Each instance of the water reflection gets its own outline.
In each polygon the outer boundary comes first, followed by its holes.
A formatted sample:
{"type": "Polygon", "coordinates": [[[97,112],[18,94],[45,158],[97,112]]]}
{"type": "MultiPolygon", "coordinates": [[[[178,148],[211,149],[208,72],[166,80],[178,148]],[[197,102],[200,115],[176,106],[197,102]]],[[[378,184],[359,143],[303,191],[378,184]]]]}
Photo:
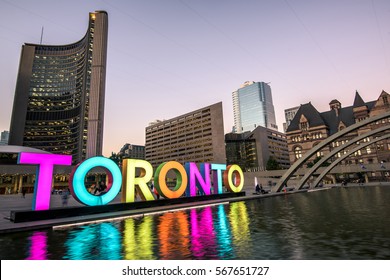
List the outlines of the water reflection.
{"type": "Polygon", "coordinates": [[[32,233],[32,234],[29,238],[30,243],[29,250],[29,254],[27,258],[25,259],[30,260],[46,260],[47,258],[47,233],[44,231],[37,231],[32,233]]]}
{"type": "Polygon", "coordinates": [[[123,239],[124,253],[124,259],[155,259],[153,251],[153,220],[151,216],[146,216],[140,221],[132,219],[128,219],[124,221],[123,239]]]}
{"type": "Polygon", "coordinates": [[[218,247],[218,253],[219,259],[230,259],[234,258],[234,251],[232,248],[231,231],[231,227],[223,205],[219,205],[218,207],[217,214],[217,219],[216,223],[219,225],[216,228],[216,240],[218,247]]]}
{"type": "Polygon", "coordinates": [[[210,259],[217,259],[216,243],[214,227],[212,215],[212,209],[210,206],[199,211],[195,209],[191,210],[190,216],[191,220],[191,249],[193,256],[197,259],[203,259],[206,255],[210,259]]]}
{"type": "Polygon", "coordinates": [[[236,254],[237,258],[247,258],[248,254],[250,256],[253,249],[253,245],[252,243],[251,236],[249,228],[250,220],[248,215],[246,203],[244,202],[231,203],[229,214],[229,218],[231,227],[232,242],[236,250],[236,254]]]}
{"type": "Polygon", "coordinates": [[[224,259],[390,259],[390,224],[382,222],[390,219],[390,188],[373,187],[368,188],[340,189],[270,198],[168,213],[135,219],[127,219],[122,221],[91,224],[59,231],[43,230],[30,232],[0,235],[0,255],[2,259],[72,259],[76,260],[91,259],[224,259]]]}
{"type": "Polygon", "coordinates": [[[157,231],[159,243],[159,249],[160,259],[186,259],[191,256],[189,235],[190,235],[188,216],[186,212],[179,211],[181,212],[167,213],[162,215],[157,218],[158,225],[157,227],[157,231]]]}
{"type": "Polygon", "coordinates": [[[85,226],[71,231],[65,243],[66,250],[66,254],[64,255],[64,259],[78,260],[89,259],[95,259],[110,260],[121,259],[121,236],[117,228],[113,225],[109,223],[102,223],[98,224],[94,224],[85,226]]]}

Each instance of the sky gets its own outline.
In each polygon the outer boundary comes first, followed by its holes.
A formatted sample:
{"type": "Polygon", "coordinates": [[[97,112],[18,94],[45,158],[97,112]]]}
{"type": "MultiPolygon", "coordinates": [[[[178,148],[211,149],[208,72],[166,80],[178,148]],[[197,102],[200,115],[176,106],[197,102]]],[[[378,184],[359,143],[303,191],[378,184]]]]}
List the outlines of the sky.
{"type": "Polygon", "coordinates": [[[76,42],[84,36],[87,30],[89,12],[104,10],[108,12],[109,20],[103,155],[108,156],[117,151],[126,143],[145,145],[145,126],[157,119],[169,119],[219,102],[223,103],[224,131],[230,133],[233,124],[232,92],[236,90],[246,81],[267,82],[271,87],[278,129],[283,131],[284,110],[310,102],[321,112],[329,110],[329,102],[336,98],[344,106],[352,106],[356,90],[366,102],[376,100],[383,89],[390,94],[390,1],[386,0],[161,0],[69,0],[65,1],[33,0],[0,0],[0,114],[0,131],[9,129],[21,49],[24,43],[40,43],[43,28],[42,44],[59,45],[76,42]]]}

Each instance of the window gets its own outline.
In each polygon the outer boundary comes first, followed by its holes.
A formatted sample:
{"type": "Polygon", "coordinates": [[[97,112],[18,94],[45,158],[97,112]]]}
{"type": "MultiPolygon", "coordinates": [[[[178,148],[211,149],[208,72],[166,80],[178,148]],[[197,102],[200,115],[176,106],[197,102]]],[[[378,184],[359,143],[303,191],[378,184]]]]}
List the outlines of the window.
{"type": "Polygon", "coordinates": [[[389,105],[389,104],[387,96],[383,96],[382,98],[383,98],[384,105],[389,105]]]}
{"type": "Polygon", "coordinates": [[[302,148],[298,146],[294,148],[294,150],[295,158],[298,159],[302,157],[302,148]]]}
{"type": "Polygon", "coordinates": [[[301,122],[300,125],[301,130],[303,131],[307,131],[309,127],[308,122],[301,122]]]}

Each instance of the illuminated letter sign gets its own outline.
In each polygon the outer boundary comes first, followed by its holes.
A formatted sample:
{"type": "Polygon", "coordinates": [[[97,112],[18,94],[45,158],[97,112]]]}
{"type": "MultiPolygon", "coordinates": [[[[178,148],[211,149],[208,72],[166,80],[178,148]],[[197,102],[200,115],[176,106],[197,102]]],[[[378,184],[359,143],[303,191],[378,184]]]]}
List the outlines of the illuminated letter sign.
{"type": "MultiPolygon", "coordinates": [[[[80,203],[91,206],[105,205],[112,201],[123,188],[121,201],[125,203],[134,202],[138,194],[142,200],[154,200],[154,196],[148,186],[153,176],[153,167],[148,161],[137,159],[123,159],[122,173],[114,161],[104,157],[92,157],[77,165],[70,174],[69,187],[73,197],[80,203]],[[88,173],[95,167],[101,167],[106,173],[107,191],[100,195],[95,195],[89,192],[85,185],[85,179],[88,173]]],[[[179,198],[186,192],[186,196],[196,196],[198,192],[202,195],[223,194],[223,184],[231,192],[240,192],[244,184],[244,177],[241,168],[237,165],[231,165],[203,163],[199,164],[199,169],[195,162],[186,163],[184,167],[176,161],[170,161],[162,164],[155,170],[154,179],[155,188],[161,196],[168,199],[179,198]],[[170,169],[176,174],[176,184],[173,188],[169,188],[166,182],[170,169]],[[213,186],[210,177],[211,172],[213,176],[213,186]]],[[[18,157],[18,164],[38,164],[32,210],[45,210],[49,209],[54,165],[71,165],[72,158],[68,155],[43,154],[39,153],[27,153],[21,152],[18,157]]]]}
{"type": "Polygon", "coordinates": [[[223,182],[222,171],[226,170],[226,165],[224,164],[211,164],[211,170],[213,170],[213,193],[215,194],[219,194],[223,193],[223,188],[222,190],[223,182]]]}
{"type": "Polygon", "coordinates": [[[132,159],[124,159],[122,168],[123,178],[122,202],[134,202],[136,194],[139,194],[142,200],[155,200],[147,184],[151,179],[153,175],[153,169],[150,163],[144,160],[132,159]],[[140,177],[136,177],[136,168],[140,168],[141,172],[140,177]]]}
{"type": "Polygon", "coordinates": [[[239,192],[242,190],[244,182],[244,178],[243,173],[241,169],[238,165],[229,165],[227,168],[227,173],[225,170],[224,175],[224,183],[228,190],[232,192],[239,192]],[[232,179],[235,178],[235,180],[232,179]]]}
{"type": "Polygon", "coordinates": [[[160,195],[166,198],[172,199],[173,198],[178,198],[182,196],[186,189],[188,180],[186,172],[184,167],[176,161],[171,161],[166,163],[162,163],[156,170],[154,179],[155,187],[160,195]],[[176,175],[176,185],[173,190],[173,191],[169,189],[166,183],[166,178],[167,174],[170,169],[173,169],[176,175]]]}
{"type": "Polygon", "coordinates": [[[81,163],[74,168],[71,174],[69,182],[69,186],[72,194],[75,199],[81,203],[89,206],[104,205],[108,203],[114,199],[119,192],[121,188],[122,176],[119,167],[111,160],[107,158],[101,157],[94,157],[86,160],[81,163]],[[88,191],[84,184],[85,178],[88,172],[95,167],[102,167],[107,174],[107,192],[101,195],[97,196],[88,192],[88,191]]]}
{"type": "Polygon", "coordinates": [[[34,193],[32,206],[32,210],[45,210],[49,209],[53,174],[53,169],[54,165],[71,165],[72,156],[66,155],[47,154],[37,153],[33,153],[21,152],[18,157],[18,164],[31,164],[38,165],[36,174],[36,178],[34,188],[34,193]]]}
{"type": "Polygon", "coordinates": [[[197,166],[194,162],[190,162],[185,164],[186,170],[189,177],[187,190],[186,191],[187,196],[196,196],[197,190],[198,189],[201,194],[210,195],[210,164],[208,163],[201,163],[200,166],[200,171],[199,171],[197,166]]]}

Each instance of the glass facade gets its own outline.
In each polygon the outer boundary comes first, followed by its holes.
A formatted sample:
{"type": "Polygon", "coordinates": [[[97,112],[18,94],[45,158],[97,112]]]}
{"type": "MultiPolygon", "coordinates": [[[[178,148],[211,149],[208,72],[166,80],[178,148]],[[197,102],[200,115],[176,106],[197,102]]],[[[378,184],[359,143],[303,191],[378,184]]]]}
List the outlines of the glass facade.
{"type": "Polygon", "coordinates": [[[69,45],[55,46],[27,44],[23,46],[14,104],[10,135],[10,144],[32,147],[50,152],[72,155],[75,164],[88,157],[101,154],[103,111],[104,93],[107,34],[107,13],[103,12],[90,13],[88,31],[80,41],[69,45]],[[101,129],[96,129],[93,136],[89,131],[90,120],[99,120],[101,129]],[[98,63],[100,64],[96,73],[92,74],[92,68],[98,63]],[[91,142],[94,147],[89,156],[88,149],[91,142]],[[93,80],[98,80],[99,86],[92,87],[93,80]],[[100,104],[95,105],[97,99],[100,104]],[[98,21],[98,27],[95,26],[98,21]]]}
{"type": "Polygon", "coordinates": [[[233,105],[235,128],[235,132],[253,131],[256,127],[260,126],[277,130],[277,128],[272,97],[271,88],[267,83],[261,82],[246,82],[242,87],[233,93],[233,105]]]}

